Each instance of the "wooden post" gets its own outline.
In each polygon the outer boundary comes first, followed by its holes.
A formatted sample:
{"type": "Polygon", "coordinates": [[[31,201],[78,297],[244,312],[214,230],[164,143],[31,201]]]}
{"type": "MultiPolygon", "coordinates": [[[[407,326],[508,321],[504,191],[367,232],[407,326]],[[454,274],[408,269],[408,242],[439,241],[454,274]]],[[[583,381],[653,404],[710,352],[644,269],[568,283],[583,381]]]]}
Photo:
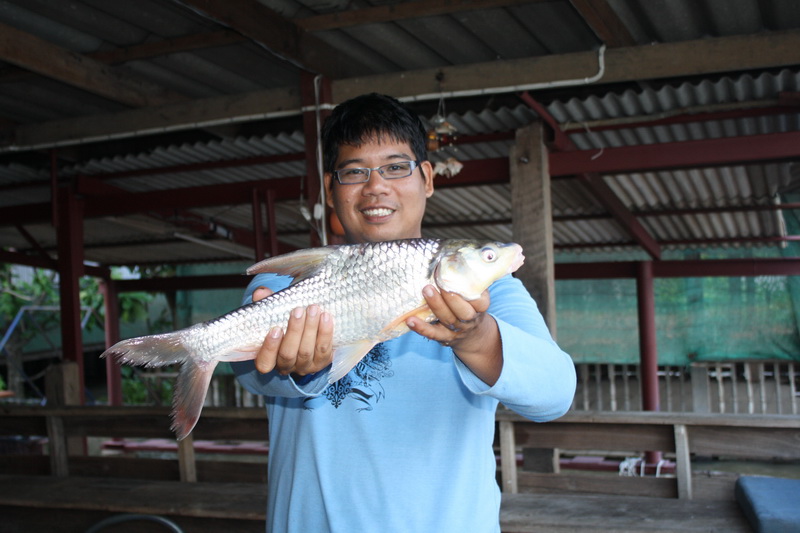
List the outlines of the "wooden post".
{"type": "MultiPolygon", "coordinates": [[[[60,407],[72,405],[80,405],[82,401],[79,376],[81,367],[74,361],[67,361],[59,364],[52,365],[46,370],[45,379],[45,391],[49,407],[60,407]]],[[[66,437],[63,418],[56,416],[47,416],[47,425],[51,473],[55,476],[68,476],[68,455],[86,455],[86,443],[84,437],[66,437]]]]}
{"type": "Polygon", "coordinates": [[[193,436],[190,434],[178,442],[178,458],[179,464],[180,480],[184,482],[198,482],[194,445],[193,444],[193,436]]]}
{"type": "Polygon", "coordinates": [[[501,463],[502,491],[508,493],[517,493],[518,491],[515,438],[514,433],[514,423],[503,419],[499,424],[500,449],[501,463]]]}
{"type": "Polygon", "coordinates": [[[543,128],[541,122],[536,122],[517,130],[515,143],[510,150],[510,177],[512,200],[513,240],[523,247],[526,261],[516,274],[536,301],[553,337],[556,337],[554,258],[551,195],[548,162],[548,153],[543,141],[543,128]]]}
{"type": "Polygon", "coordinates": [[[692,475],[688,433],[686,424],[676,424],[674,427],[674,432],[676,455],[676,474],[678,486],[678,497],[681,499],[692,499],[692,475]]]}
{"type": "Polygon", "coordinates": [[[711,413],[710,404],[709,375],[708,369],[705,365],[699,364],[693,364],[691,367],[691,374],[690,378],[692,393],[692,410],[696,413],[711,413]]]}
{"type": "Polygon", "coordinates": [[[79,278],[84,274],[83,261],[83,203],[68,189],[60,189],[58,213],[59,223],[56,229],[58,242],[58,266],[62,348],[65,360],[74,361],[78,364],[78,372],[80,405],[84,403],[83,350],[81,320],[79,278]]]}

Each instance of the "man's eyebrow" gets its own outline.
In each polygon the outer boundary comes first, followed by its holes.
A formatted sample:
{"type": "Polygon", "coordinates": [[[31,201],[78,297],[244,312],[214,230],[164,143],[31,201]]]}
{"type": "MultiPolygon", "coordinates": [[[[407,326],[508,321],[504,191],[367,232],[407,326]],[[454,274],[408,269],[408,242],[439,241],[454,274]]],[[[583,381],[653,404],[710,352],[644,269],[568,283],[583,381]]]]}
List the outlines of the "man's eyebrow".
{"type": "MultiPolygon", "coordinates": [[[[339,163],[336,168],[340,169],[345,167],[349,165],[365,165],[364,159],[356,158],[345,160],[339,163]]],[[[414,160],[411,156],[405,153],[398,153],[396,154],[391,154],[384,157],[385,160],[398,160],[407,161],[414,160]]]]}

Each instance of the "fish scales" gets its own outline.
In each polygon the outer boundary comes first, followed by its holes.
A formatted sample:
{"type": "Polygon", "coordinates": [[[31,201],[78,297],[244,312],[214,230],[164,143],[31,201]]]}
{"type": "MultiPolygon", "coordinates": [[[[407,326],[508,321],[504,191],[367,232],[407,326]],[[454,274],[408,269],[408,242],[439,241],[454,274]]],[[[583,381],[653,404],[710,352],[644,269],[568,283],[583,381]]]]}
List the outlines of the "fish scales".
{"type": "Polygon", "coordinates": [[[341,248],[331,255],[318,273],[272,296],[201,325],[198,332],[192,328],[186,331],[184,343],[203,360],[209,361],[220,358],[244,345],[260,345],[273,326],[286,329],[291,310],[315,304],[333,316],[335,326],[333,344],[334,348],[356,342],[368,337],[386,341],[389,337],[379,335],[385,325],[401,314],[410,311],[425,303],[421,295],[423,287],[432,282],[431,262],[440,249],[439,241],[423,241],[418,243],[404,243],[399,247],[383,243],[372,243],[353,248],[341,248]]]}
{"type": "Polygon", "coordinates": [[[214,368],[218,362],[254,359],[268,332],[274,327],[287,328],[289,317],[294,309],[316,304],[334,318],[333,361],[328,374],[330,384],[344,376],[375,344],[409,332],[404,320],[411,314],[427,321],[435,319],[422,296],[422,289],[429,284],[435,284],[439,289],[457,293],[468,299],[476,299],[496,279],[517,269],[523,262],[521,249],[517,244],[458,240],[411,239],[398,241],[337,246],[300,251],[266,260],[251,267],[248,272],[273,272],[292,276],[294,280],[289,287],[257,302],[239,308],[221,317],[174,332],[135,338],[119,342],[104,352],[103,357],[112,356],[122,363],[149,366],[182,363],[173,397],[173,428],[180,439],[189,434],[199,417],[214,368]]]}

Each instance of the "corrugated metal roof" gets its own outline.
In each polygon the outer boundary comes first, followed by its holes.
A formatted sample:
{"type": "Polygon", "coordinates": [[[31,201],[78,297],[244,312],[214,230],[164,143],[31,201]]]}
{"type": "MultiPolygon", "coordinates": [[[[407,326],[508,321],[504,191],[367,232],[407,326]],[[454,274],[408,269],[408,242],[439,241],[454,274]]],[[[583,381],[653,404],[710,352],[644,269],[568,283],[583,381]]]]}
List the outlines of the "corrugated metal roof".
{"type": "MultiPolygon", "coordinates": [[[[602,150],[617,147],[800,131],[800,113],[789,110],[707,119],[698,113],[777,108],[781,93],[800,93],[800,69],[785,68],[733,75],[713,74],[690,80],[649,81],[533,92],[580,150],[602,150]],[[694,113],[698,119],[664,123],[656,120],[694,113]]],[[[597,50],[602,41],[570,1],[509,3],[483,9],[327,29],[313,34],[347,54],[366,75],[394,72],[597,50]]],[[[786,230],[779,211],[675,212],[706,207],[725,208],[769,204],[800,181],[800,174],[790,162],[603,175],[608,186],[658,242],[711,241],[733,246],[736,238],[782,236],[786,230]]],[[[202,168],[189,165],[305,152],[305,139],[296,122],[281,133],[215,132],[216,140],[206,132],[190,141],[172,141],[166,136],[155,146],[124,150],[103,149],[106,155],[65,163],[71,152],[67,149],[58,169],[62,181],[78,176],[104,177],[107,183],[131,192],[166,191],[207,185],[303,176],[307,170],[303,159],[241,166],[202,168]]],[[[78,0],[62,4],[41,0],[0,0],[0,21],[76,53],[93,54],[195,35],[220,32],[220,24],[174,1],[148,0],[136,3],[78,0]]],[[[235,38],[219,46],[199,47],[124,62],[126,72],[192,99],[237,94],[297,85],[302,69],[249,40],[235,38]]],[[[711,0],[608,0],[608,4],[638,45],[800,28],[800,3],[793,0],[738,0],[728,3],[711,0]]],[[[0,63],[0,118],[24,125],[126,110],[125,104],[0,63]]],[[[426,235],[511,239],[511,195],[509,183],[440,188],[430,200],[425,220],[426,235]]],[[[615,221],[580,179],[560,178],[552,181],[555,244],[563,249],[616,250],[632,242],[629,233],[615,221]]],[[[445,114],[461,137],[507,132],[507,138],[454,144],[430,155],[434,163],[452,157],[464,162],[508,157],[514,131],[538,119],[535,111],[521,102],[484,96],[445,114]]],[[[127,244],[149,239],[153,245],[137,251],[136,261],[187,260],[191,243],[162,244],[158,241],[187,229],[166,220],[137,215],[86,222],[87,259],[101,263],[122,261],[127,244]]],[[[0,159],[0,207],[49,202],[50,169],[25,158],[12,159],[0,159]]],[[[330,0],[264,0],[260,2],[298,23],[315,15],[353,10],[352,3],[330,0]]],[[[309,225],[300,213],[301,198],[280,202],[275,209],[280,240],[291,246],[307,246],[309,225]]],[[[253,223],[249,204],[192,209],[193,215],[222,226],[249,229],[253,223]]],[[[31,245],[13,227],[0,228],[0,245],[28,249],[31,245]]],[[[52,226],[32,223],[25,229],[47,247],[55,242],[52,226]]],[[[207,247],[194,255],[203,260],[231,258],[235,255],[207,247]]],[[[379,0],[359,3],[359,9],[400,3],[379,0]]]]}

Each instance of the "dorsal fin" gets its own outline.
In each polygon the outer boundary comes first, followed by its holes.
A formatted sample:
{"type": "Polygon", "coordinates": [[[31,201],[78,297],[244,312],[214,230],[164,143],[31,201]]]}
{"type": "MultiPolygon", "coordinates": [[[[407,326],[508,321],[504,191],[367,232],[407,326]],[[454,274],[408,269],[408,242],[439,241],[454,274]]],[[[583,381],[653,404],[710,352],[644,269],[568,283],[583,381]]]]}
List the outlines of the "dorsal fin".
{"type": "Polygon", "coordinates": [[[246,272],[250,275],[267,272],[290,276],[294,277],[292,285],[315,274],[320,266],[327,258],[332,253],[336,251],[336,247],[331,246],[329,247],[322,247],[300,250],[286,254],[269,258],[264,260],[249,267],[246,272]]]}

